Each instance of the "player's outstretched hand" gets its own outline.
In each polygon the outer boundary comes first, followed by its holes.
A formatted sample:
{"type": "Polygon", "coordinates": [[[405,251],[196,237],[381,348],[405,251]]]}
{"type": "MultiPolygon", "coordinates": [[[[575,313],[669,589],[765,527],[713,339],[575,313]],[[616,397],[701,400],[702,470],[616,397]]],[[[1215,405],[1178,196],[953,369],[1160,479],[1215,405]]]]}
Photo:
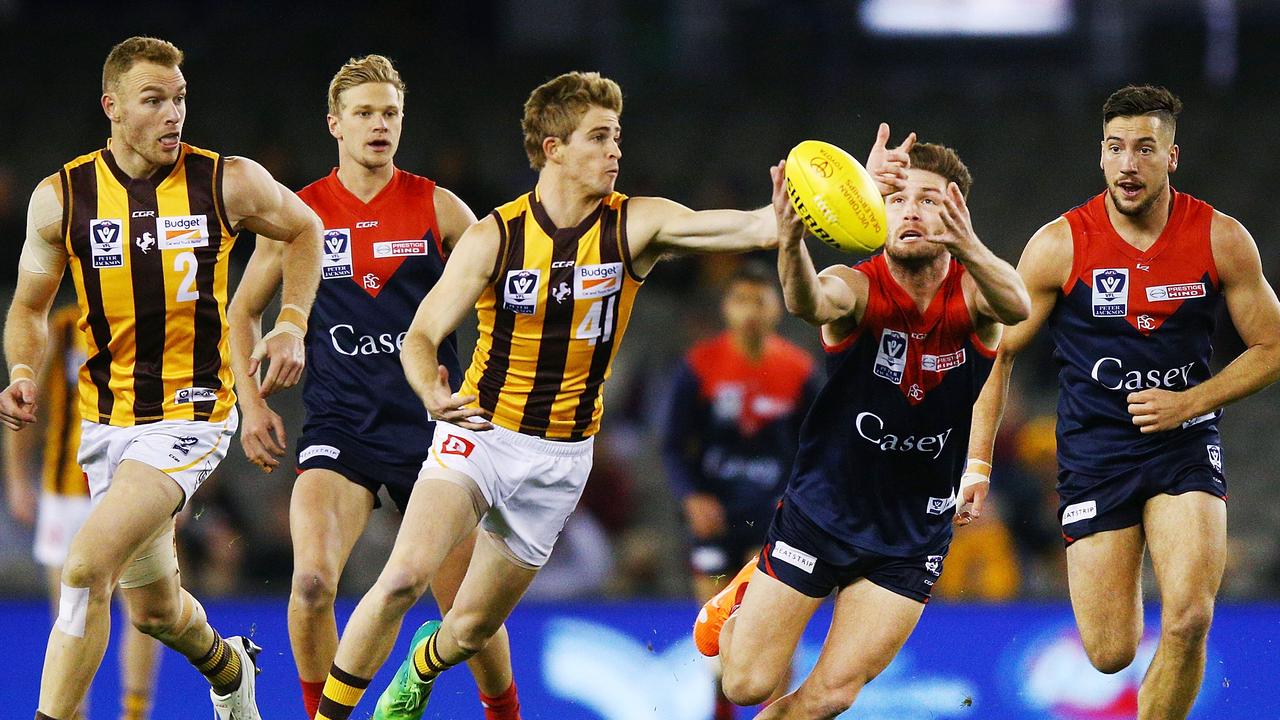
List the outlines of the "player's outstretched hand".
{"type": "Polygon", "coordinates": [[[910,133],[899,146],[891,149],[886,146],[890,136],[890,126],[886,123],[880,123],[876,139],[868,156],[865,167],[872,177],[882,196],[887,196],[905,188],[910,160],[909,152],[916,142],[915,132],[910,133]]]}
{"type": "Polygon", "coordinates": [[[13,382],[0,393],[0,423],[12,430],[20,430],[24,427],[36,422],[35,412],[37,405],[37,389],[35,383],[27,378],[19,378],[13,382]]]}
{"type": "Polygon", "coordinates": [[[772,206],[777,220],[778,232],[779,245],[799,242],[803,235],[803,225],[796,212],[787,192],[785,174],[786,161],[784,160],[769,169],[773,185],[772,200],[772,206]]]}
{"type": "Polygon", "coordinates": [[[967,473],[962,477],[956,511],[953,520],[954,524],[961,526],[969,524],[980,516],[990,489],[990,479],[977,473],[967,473]]]}
{"type": "Polygon", "coordinates": [[[241,439],[242,448],[247,459],[269,474],[278,466],[287,446],[287,438],[282,418],[264,402],[253,404],[241,402],[242,414],[241,439]]]}
{"type": "Polygon", "coordinates": [[[444,365],[439,365],[436,381],[423,393],[423,401],[432,420],[446,422],[464,428],[477,431],[492,430],[491,413],[473,405],[479,398],[474,395],[463,395],[452,392],[450,388],[448,370],[444,365]]]}
{"type": "Polygon", "coordinates": [[[973,228],[970,214],[964,197],[956,183],[950,181],[947,186],[941,214],[945,231],[940,235],[926,237],[928,241],[946,246],[948,250],[957,260],[964,262],[973,250],[981,244],[973,228]]]}
{"type": "Polygon", "coordinates": [[[1162,432],[1180,427],[1181,423],[1193,416],[1193,412],[1187,405],[1185,393],[1153,388],[1131,393],[1127,396],[1128,410],[1132,417],[1132,422],[1139,427],[1142,433],[1162,432]]]}
{"type": "Polygon", "coordinates": [[[256,374],[265,358],[268,363],[268,370],[260,386],[261,397],[266,397],[277,391],[292,387],[300,381],[305,365],[305,343],[301,333],[296,333],[291,330],[274,329],[258,342],[252,353],[248,370],[250,374],[256,374]]]}

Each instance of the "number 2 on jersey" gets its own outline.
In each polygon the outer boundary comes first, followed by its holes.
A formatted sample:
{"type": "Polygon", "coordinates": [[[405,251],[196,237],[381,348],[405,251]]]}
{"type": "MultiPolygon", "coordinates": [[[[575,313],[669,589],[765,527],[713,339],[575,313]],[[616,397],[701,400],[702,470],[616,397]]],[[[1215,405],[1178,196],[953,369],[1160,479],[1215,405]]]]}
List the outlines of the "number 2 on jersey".
{"type": "Polygon", "coordinates": [[[587,341],[589,345],[596,345],[598,341],[609,342],[612,334],[613,318],[617,296],[616,294],[592,303],[576,330],[573,338],[587,341]],[[601,321],[603,313],[603,324],[601,321]]]}
{"type": "Polygon", "coordinates": [[[187,251],[178,254],[174,260],[174,270],[180,272],[186,272],[177,289],[176,302],[191,302],[199,299],[199,292],[196,288],[196,278],[198,267],[198,260],[194,252],[187,251]]]}

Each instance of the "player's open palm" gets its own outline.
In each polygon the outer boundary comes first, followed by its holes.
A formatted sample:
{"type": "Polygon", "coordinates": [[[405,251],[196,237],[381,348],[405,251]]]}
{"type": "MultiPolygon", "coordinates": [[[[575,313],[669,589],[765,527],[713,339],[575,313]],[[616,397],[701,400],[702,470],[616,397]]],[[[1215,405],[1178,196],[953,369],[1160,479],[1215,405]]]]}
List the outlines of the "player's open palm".
{"type": "Polygon", "coordinates": [[[955,258],[963,262],[975,248],[982,245],[973,228],[971,217],[964,197],[956,183],[950,182],[947,187],[940,215],[943,225],[943,230],[941,234],[928,237],[929,241],[944,245],[955,258]]]}
{"type": "Polygon", "coordinates": [[[891,133],[888,123],[880,123],[876,139],[868,156],[865,167],[872,177],[881,196],[887,196],[906,188],[907,170],[910,166],[910,151],[917,140],[914,132],[910,133],[901,144],[893,149],[886,147],[891,133]]]}
{"type": "Polygon", "coordinates": [[[463,428],[479,431],[492,429],[492,424],[488,421],[491,417],[491,413],[474,405],[479,398],[474,395],[464,395],[452,392],[450,387],[448,370],[444,365],[440,365],[434,382],[427,386],[422,393],[424,403],[432,420],[446,422],[463,428]]]}
{"type": "Polygon", "coordinates": [[[254,405],[242,403],[241,445],[246,458],[266,472],[271,473],[279,464],[279,458],[285,453],[287,439],[282,418],[263,402],[254,405]]]}
{"type": "Polygon", "coordinates": [[[24,377],[14,381],[0,393],[0,422],[10,429],[16,431],[36,421],[35,411],[37,406],[37,389],[35,383],[31,380],[24,377]]]}
{"type": "Polygon", "coordinates": [[[267,372],[260,386],[261,397],[266,397],[277,391],[292,387],[300,381],[305,367],[305,344],[302,335],[287,331],[279,332],[274,330],[259,341],[252,354],[249,369],[250,374],[257,372],[263,360],[267,361],[267,372]]]}

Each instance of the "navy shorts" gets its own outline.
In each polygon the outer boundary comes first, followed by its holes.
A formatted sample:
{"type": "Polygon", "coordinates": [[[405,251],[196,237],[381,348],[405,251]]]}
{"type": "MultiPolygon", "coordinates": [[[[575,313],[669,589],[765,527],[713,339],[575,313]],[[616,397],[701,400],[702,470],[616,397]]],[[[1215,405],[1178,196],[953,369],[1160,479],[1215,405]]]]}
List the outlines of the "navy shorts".
{"type": "Polygon", "coordinates": [[[1199,434],[1166,446],[1146,461],[1107,476],[1099,476],[1060,470],[1057,488],[1060,500],[1058,512],[1064,540],[1068,546],[1079,539],[1095,533],[1135,526],[1142,522],[1143,510],[1147,500],[1159,494],[1178,495],[1195,491],[1202,491],[1226,500],[1227,496],[1220,437],[1216,431],[1199,434]]]}
{"type": "Polygon", "coordinates": [[[693,570],[699,574],[712,576],[735,573],[749,557],[753,553],[757,552],[763,545],[769,522],[767,514],[764,519],[750,519],[730,516],[726,518],[726,531],[720,536],[703,539],[693,539],[690,559],[693,570]]]}
{"type": "Polygon", "coordinates": [[[297,444],[298,451],[297,464],[298,473],[311,469],[325,469],[338,473],[351,482],[367,489],[372,495],[375,509],[382,505],[377,492],[385,486],[390,497],[402,514],[406,511],[408,501],[422,465],[421,461],[394,465],[375,461],[362,451],[361,447],[342,434],[315,427],[306,429],[297,444]]]}
{"type": "Polygon", "coordinates": [[[940,576],[950,542],[949,534],[923,553],[902,557],[889,556],[858,548],[838,540],[817,526],[796,507],[783,501],[779,504],[768,532],[757,566],[763,572],[807,596],[821,598],[862,578],[902,596],[923,603],[928,602],[934,584],[940,576]]]}

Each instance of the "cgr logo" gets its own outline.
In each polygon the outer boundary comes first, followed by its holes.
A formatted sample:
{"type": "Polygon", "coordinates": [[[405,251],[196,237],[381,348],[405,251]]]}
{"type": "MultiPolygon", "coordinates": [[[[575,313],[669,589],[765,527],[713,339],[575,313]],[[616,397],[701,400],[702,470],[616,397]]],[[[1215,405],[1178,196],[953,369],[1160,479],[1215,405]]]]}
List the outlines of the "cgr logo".
{"type": "Polygon", "coordinates": [[[355,224],[356,229],[372,228],[378,226],[378,220],[373,220],[371,221],[360,221],[355,224]]]}
{"type": "Polygon", "coordinates": [[[471,454],[475,447],[474,443],[462,437],[450,433],[441,444],[440,454],[457,455],[466,458],[471,454]]]}

